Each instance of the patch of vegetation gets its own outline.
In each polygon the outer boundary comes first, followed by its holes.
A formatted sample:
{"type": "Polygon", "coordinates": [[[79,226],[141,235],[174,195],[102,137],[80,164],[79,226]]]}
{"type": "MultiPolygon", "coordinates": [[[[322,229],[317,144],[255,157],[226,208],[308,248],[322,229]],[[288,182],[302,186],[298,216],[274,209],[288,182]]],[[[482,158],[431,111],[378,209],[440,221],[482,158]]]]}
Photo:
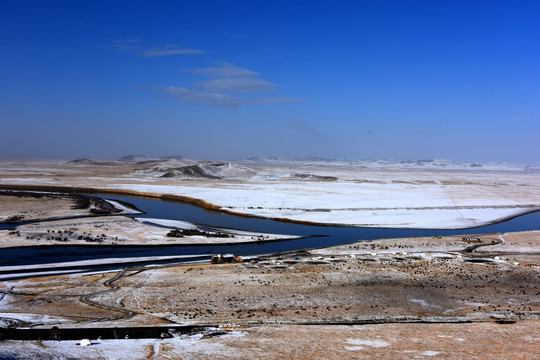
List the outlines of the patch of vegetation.
{"type": "Polygon", "coordinates": [[[24,216],[20,215],[14,215],[5,219],[2,223],[6,223],[8,224],[13,223],[17,223],[22,221],[23,219],[24,221],[24,216]]]}
{"type": "Polygon", "coordinates": [[[181,230],[179,229],[175,229],[167,233],[167,237],[173,237],[196,236],[214,237],[225,238],[234,238],[234,235],[226,233],[220,232],[208,232],[196,229],[185,229],[181,230]]]}
{"type": "Polygon", "coordinates": [[[70,208],[75,209],[85,209],[89,207],[90,205],[90,198],[86,196],[80,195],[73,196],[73,197],[75,201],[75,205],[74,205],[70,208]]]}

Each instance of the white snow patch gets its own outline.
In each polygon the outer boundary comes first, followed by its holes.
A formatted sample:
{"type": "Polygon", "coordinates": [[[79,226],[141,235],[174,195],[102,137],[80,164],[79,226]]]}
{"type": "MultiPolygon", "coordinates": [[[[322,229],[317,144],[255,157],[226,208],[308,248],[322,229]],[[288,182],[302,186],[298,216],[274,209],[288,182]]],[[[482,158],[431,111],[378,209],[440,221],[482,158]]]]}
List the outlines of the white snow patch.
{"type": "Polygon", "coordinates": [[[0,313],[0,323],[2,323],[3,319],[7,319],[20,321],[34,324],[38,323],[43,324],[56,324],[62,322],[69,322],[65,318],[52,316],[48,315],[35,314],[19,313],[0,313]]]}
{"type": "MultiPolygon", "coordinates": [[[[165,219],[153,218],[136,218],[137,221],[144,223],[154,224],[173,228],[184,229],[197,229],[212,232],[221,232],[238,236],[249,237],[258,236],[266,237],[266,240],[271,239],[291,239],[300,238],[301,236],[296,235],[280,234],[266,233],[247,231],[216,227],[209,227],[205,226],[201,228],[199,225],[185,221],[165,219]]],[[[197,236],[191,235],[191,237],[205,239],[205,236],[197,236]]]]}
{"type": "Polygon", "coordinates": [[[421,299],[408,299],[408,301],[415,303],[417,303],[423,306],[426,306],[427,308],[428,305],[426,301],[421,299]]]}
{"type": "Polygon", "coordinates": [[[196,225],[190,222],[177,220],[162,219],[154,218],[137,218],[134,220],[136,220],[143,223],[145,222],[153,224],[155,224],[163,226],[184,229],[196,229],[197,227],[196,225]]]}
{"type": "MultiPolygon", "coordinates": [[[[11,354],[14,346],[20,358],[31,359],[41,359],[43,354],[47,354],[51,358],[74,358],[83,359],[87,358],[98,359],[146,359],[148,355],[148,347],[156,349],[166,348],[166,358],[189,358],[194,355],[201,358],[217,358],[228,351],[228,346],[216,342],[212,339],[204,339],[199,335],[193,336],[183,336],[164,339],[147,339],[95,340],[89,339],[91,346],[78,346],[76,344],[82,345],[82,341],[42,341],[38,342],[32,341],[12,341],[8,344],[0,343],[0,354],[11,354]]],[[[233,332],[221,337],[235,337],[244,336],[241,332],[233,332]]],[[[153,356],[158,357],[163,354],[158,353],[153,356]]]]}
{"type": "Polygon", "coordinates": [[[436,305],[428,304],[426,300],[420,299],[408,299],[408,301],[415,303],[417,303],[421,305],[422,306],[432,308],[440,308],[440,306],[436,305]]]}
{"type": "Polygon", "coordinates": [[[106,201],[115,207],[116,209],[121,210],[121,214],[140,214],[141,212],[125,206],[122,204],[118,202],[113,200],[105,199],[105,201],[106,201]]]}
{"type": "Polygon", "coordinates": [[[54,179],[50,178],[0,178],[0,182],[5,183],[37,183],[54,182],[54,179]]]}
{"type": "Polygon", "coordinates": [[[465,302],[466,305],[471,306],[479,307],[487,305],[485,303],[471,302],[467,302],[469,301],[465,302]]]}
{"type": "MultiPolygon", "coordinates": [[[[46,271],[39,271],[37,272],[25,272],[20,274],[21,277],[38,276],[47,276],[51,275],[51,273],[46,271]]],[[[81,272],[78,270],[57,270],[53,273],[56,275],[64,275],[76,273],[81,272]]],[[[9,273],[5,274],[0,274],[0,280],[5,279],[9,279],[13,278],[17,276],[17,273],[9,273]]]]}
{"type": "Polygon", "coordinates": [[[451,199],[440,185],[389,183],[361,183],[341,181],[331,182],[310,182],[297,181],[277,182],[267,181],[250,183],[220,183],[218,187],[205,187],[191,184],[170,186],[146,184],[115,184],[108,187],[150,193],[179,195],[196,198],[234,212],[270,218],[286,218],[292,220],[331,224],[372,227],[413,228],[428,228],[433,229],[464,228],[484,225],[532,211],[529,203],[521,208],[519,203],[502,198],[483,198],[475,193],[475,189],[471,187],[468,197],[462,200],[451,199]]]}
{"type": "Polygon", "coordinates": [[[440,353],[436,351],[432,351],[428,350],[429,351],[424,351],[424,352],[420,354],[426,356],[436,356],[440,353]]]}
{"type": "Polygon", "coordinates": [[[364,348],[360,346],[348,347],[350,346],[345,346],[345,349],[351,351],[358,351],[364,349],[364,348]]]}
{"type": "Polygon", "coordinates": [[[452,259],[456,256],[455,255],[446,253],[432,253],[431,256],[431,258],[436,259],[452,259]]]}
{"type": "Polygon", "coordinates": [[[375,340],[355,339],[350,338],[346,340],[347,343],[351,345],[361,345],[379,348],[388,346],[391,345],[387,342],[379,340],[375,340]]]}
{"type": "Polygon", "coordinates": [[[79,267],[100,265],[113,264],[127,264],[137,262],[148,262],[164,260],[186,260],[195,258],[208,257],[212,256],[212,254],[200,254],[195,255],[182,255],[160,256],[147,256],[137,257],[115,258],[106,258],[90,260],[85,260],[69,262],[62,262],[46,264],[26,265],[3,266],[2,271],[11,271],[34,270],[38,269],[43,270],[52,270],[67,267],[79,267]]]}

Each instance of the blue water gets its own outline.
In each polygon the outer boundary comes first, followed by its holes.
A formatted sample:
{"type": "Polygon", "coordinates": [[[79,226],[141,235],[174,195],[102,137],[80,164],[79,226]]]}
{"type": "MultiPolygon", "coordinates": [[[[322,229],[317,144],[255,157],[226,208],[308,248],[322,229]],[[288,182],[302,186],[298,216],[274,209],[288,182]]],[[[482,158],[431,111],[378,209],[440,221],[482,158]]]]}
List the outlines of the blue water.
{"type": "Polygon", "coordinates": [[[246,218],[208,211],[195,206],[174,202],[123,196],[102,196],[107,199],[122,200],[133,204],[146,213],[135,217],[181,220],[212,226],[232,228],[262,232],[308,236],[325,235],[301,239],[273,242],[231,245],[171,246],[53,246],[6,249],[0,250],[0,265],[11,265],[34,264],[116,257],[158,256],[171,255],[232,253],[236,255],[253,255],[336,245],[363,240],[389,238],[446,235],[473,234],[533,230],[540,230],[540,212],[526,214],[498,224],[460,230],[434,230],[371,228],[303,225],[255,218],[246,218]]]}

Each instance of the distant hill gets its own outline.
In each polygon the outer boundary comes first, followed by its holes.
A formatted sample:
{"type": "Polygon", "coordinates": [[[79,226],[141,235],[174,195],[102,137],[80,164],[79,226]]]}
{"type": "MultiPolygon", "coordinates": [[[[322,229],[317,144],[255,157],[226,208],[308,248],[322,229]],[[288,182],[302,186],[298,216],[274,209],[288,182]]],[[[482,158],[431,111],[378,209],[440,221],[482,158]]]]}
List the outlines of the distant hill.
{"type": "Polygon", "coordinates": [[[67,164],[76,165],[90,165],[109,166],[113,166],[118,165],[120,164],[116,161],[105,161],[82,158],[83,159],[78,159],[72,160],[67,162],[67,164]]]}
{"type": "Polygon", "coordinates": [[[255,176],[256,171],[245,166],[228,162],[205,161],[194,163],[188,160],[169,159],[162,161],[150,161],[137,163],[141,166],[136,173],[159,178],[195,179],[212,179],[243,178],[255,176]]]}
{"type": "Polygon", "coordinates": [[[260,157],[241,159],[239,163],[253,166],[266,164],[270,165],[291,166],[323,165],[330,166],[350,166],[361,167],[369,169],[438,169],[473,170],[520,170],[531,171],[538,170],[540,166],[534,166],[504,162],[462,162],[443,159],[400,160],[356,160],[334,159],[315,157],[291,158],[282,158],[270,157],[268,158],[260,157]]]}
{"type": "Polygon", "coordinates": [[[138,163],[136,162],[156,161],[167,160],[171,159],[184,160],[189,160],[183,156],[177,155],[178,156],[173,156],[155,157],[143,155],[138,155],[134,154],[136,155],[128,155],[118,159],[118,161],[125,162],[131,162],[138,163]]]}

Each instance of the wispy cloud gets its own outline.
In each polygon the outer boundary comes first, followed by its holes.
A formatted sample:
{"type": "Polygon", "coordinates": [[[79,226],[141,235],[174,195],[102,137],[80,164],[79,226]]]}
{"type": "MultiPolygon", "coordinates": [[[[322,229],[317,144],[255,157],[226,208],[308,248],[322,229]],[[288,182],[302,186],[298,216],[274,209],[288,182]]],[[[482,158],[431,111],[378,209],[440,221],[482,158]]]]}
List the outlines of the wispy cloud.
{"type": "Polygon", "coordinates": [[[172,55],[183,55],[200,54],[205,53],[205,51],[198,49],[183,48],[174,44],[168,44],[157,46],[150,48],[145,47],[140,44],[141,43],[139,39],[131,38],[126,38],[124,39],[118,39],[113,41],[115,48],[120,51],[136,55],[137,56],[147,58],[171,56],[172,55]]]}
{"type": "Polygon", "coordinates": [[[245,105],[259,105],[298,102],[305,100],[296,97],[278,96],[273,96],[257,97],[257,94],[272,92],[277,91],[278,85],[259,78],[260,73],[226,63],[220,65],[220,66],[185,70],[185,72],[195,75],[208,77],[208,80],[196,82],[194,85],[197,89],[192,89],[184,87],[171,86],[164,88],[152,88],[156,91],[170,95],[174,100],[186,103],[200,103],[222,108],[228,108],[230,109],[245,105]],[[243,96],[233,95],[234,94],[243,94],[243,96]]]}
{"type": "Polygon", "coordinates": [[[193,74],[197,74],[210,77],[209,80],[198,82],[194,85],[209,91],[225,92],[244,93],[254,93],[273,92],[277,90],[277,85],[267,81],[258,78],[259,73],[243,68],[224,63],[219,67],[201,68],[188,71],[193,74]]]}
{"type": "Polygon", "coordinates": [[[276,91],[277,85],[260,79],[249,77],[229,77],[225,78],[216,78],[196,83],[195,85],[210,91],[243,93],[256,93],[271,92],[276,91]]]}
{"type": "Polygon", "coordinates": [[[139,47],[140,40],[135,38],[127,37],[129,38],[125,38],[117,39],[113,40],[113,45],[111,46],[117,50],[117,51],[129,53],[136,53],[136,52],[139,47]]]}
{"type": "Polygon", "coordinates": [[[181,48],[179,46],[171,44],[168,44],[150,49],[142,50],[142,56],[147,58],[156,57],[160,57],[174,55],[199,54],[205,53],[203,52],[205,51],[197,49],[181,48]]]}
{"type": "Polygon", "coordinates": [[[155,89],[161,92],[165,92],[178,101],[186,103],[191,102],[202,103],[221,108],[235,108],[242,105],[254,105],[273,104],[295,102],[304,101],[302,99],[291,97],[281,97],[247,98],[233,96],[228,94],[190,89],[178,87],[169,87],[162,89],[155,89]]]}
{"type": "Polygon", "coordinates": [[[194,74],[198,74],[210,77],[250,77],[259,75],[259,73],[244,68],[238,67],[232,65],[224,62],[221,66],[217,67],[211,67],[195,69],[185,71],[194,74]]]}

